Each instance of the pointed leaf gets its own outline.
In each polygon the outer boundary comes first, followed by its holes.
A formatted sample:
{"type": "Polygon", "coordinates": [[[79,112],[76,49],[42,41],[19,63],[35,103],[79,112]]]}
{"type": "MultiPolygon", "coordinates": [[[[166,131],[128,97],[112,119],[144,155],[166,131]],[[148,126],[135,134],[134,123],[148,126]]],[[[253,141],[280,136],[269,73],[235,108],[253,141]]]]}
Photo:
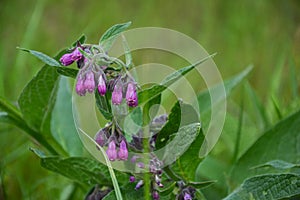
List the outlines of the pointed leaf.
{"type": "Polygon", "coordinates": [[[256,176],[248,179],[235,191],[223,200],[239,200],[260,199],[264,200],[279,199],[288,198],[300,194],[300,176],[295,174],[268,174],[266,175],[256,176]]]}
{"type": "MultiPolygon", "coordinates": [[[[32,148],[31,150],[38,156],[40,157],[41,161],[41,166],[49,170],[60,174],[74,181],[88,185],[93,185],[97,184],[105,186],[112,186],[110,175],[107,167],[99,162],[93,159],[84,157],[72,157],[64,158],[57,156],[47,156],[42,152],[38,150],[32,148]]],[[[116,172],[117,176],[118,176],[120,181],[128,181],[128,176],[125,174],[120,172],[116,172]]]]}
{"type": "Polygon", "coordinates": [[[41,52],[35,51],[36,50],[31,50],[23,48],[19,48],[19,47],[17,48],[23,51],[27,52],[31,54],[39,59],[47,65],[52,66],[61,66],[61,64],[55,59],[54,59],[51,57],[41,52]]]}
{"type": "Polygon", "coordinates": [[[149,88],[143,90],[138,93],[139,104],[140,103],[142,103],[150,99],[163,92],[167,87],[171,85],[177,81],[182,77],[193,69],[197,66],[203,63],[214,56],[216,54],[213,54],[191,65],[180,69],[174,72],[169,75],[162,81],[160,85],[155,85],[149,88]]]}
{"type": "Polygon", "coordinates": [[[57,96],[56,102],[52,112],[51,127],[51,131],[54,137],[59,144],[63,147],[65,151],[69,153],[69,155],[74,156],[82,155],[83,150],[83,146],[77,132],[74,122],[72,108],[72,92],[68,81],[66,77],[62,77],[60,80],[57,96]]]}
{"type": "Polygon", "coordinates": [[[239,183],[245,178],[260,172],[256,170],[249,170],[251,167],[259,165],[262,163],[268,162],[271,160],[283,160],[287,162],[294,163],[299,163],[300,151],[299,145],[300,141],[299,133],[300,131],[300,110],[292,115],[284,119],[277,124],[271,129],[265,132],[252,146],[238,161],[233,169],[232,179],[239,183]],[[257,153],[262,152],[264,153],[257,153]]]}
{"type": "Polygon", "coordinates": [[[108,51],[111,47],[116,38],[131,25],[131,22],[126,22],[128,23],[118,24],[117,24],[109,28],[102,36],[99,41],[99,44],[103,47],[105,51],[108,51]]]}

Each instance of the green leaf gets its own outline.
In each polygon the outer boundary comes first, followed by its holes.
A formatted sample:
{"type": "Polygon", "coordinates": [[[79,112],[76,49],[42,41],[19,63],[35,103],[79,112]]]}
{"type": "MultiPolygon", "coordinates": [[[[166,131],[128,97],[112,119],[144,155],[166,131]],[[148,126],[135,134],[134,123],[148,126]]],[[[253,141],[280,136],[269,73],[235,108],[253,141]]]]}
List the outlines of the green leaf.
{"type": "Polygon", "coordinates": [[[165,146],[169,139],[170,134],[175,133],[178,131],[180,125],[181,117],[181,106],[180,106],[182,103],[179,99],[172,108],[170,113],[168,117],[168,120],[164,127],[159,132],[157,136],[156,143],[155,145],[156,149],[159,149],[165,146]]]}
{"type": "Polygon", "coordinates": [[[79,70],[65,67],[57,67],[57,72],[58,74],[72,78],[74,78],[74,80],[77,76],[77,74],[79,70]]]}
{"type": "MultiPolygon", "coordinates": [[[[30,148],[36,155],[40,157],[41,161],[41,166],[51,171],[55,172],[64,176],[70,179],[79,183],[82,183],[86,185],[93,185],[97,184],[105,186],[112,186],[112,182],[110,176],[107,166],[102,164],[94,159],[83,157],[73,157],[63,158],[59,156],[47,156],[42,152],[36,149],[30,148]]],[[[120,172],[116,172],[116,173],[120,180],[128,180],[128,176],[125,174],[120,172]]]]}
{"type": "Polygon", "coordinates": [[[74,122],[72,108],[72,91],[69,84],[67,78],[63,77],[60,80],[57,96],[56,102],[52,112],[51,131],[53,135],[56,140],[64,149],[67,152],[72,156],[77,156],[82,155],[83,150],[83,146],[77,132],[74,122]]]}
{"type": "Polygon", "coordinates": [[[128,23],[118,24],[117,24],[109,28],[102,36],[99,41],[99,45],[100,45],[105,49],[103,50],[108,51],[111,47],[116,38],[131,25],[131,22],[126,22],[128,23]]]}
{"type": "Polygon", "coordinates": [[[98,91],[96,89],[95,94],[96,104],[99,110],[105,118],[105,119],[110,120],[112,119],[111,105],[110,104],[108,101],[108,94],[107,92],[105,96],[100,95],[98,91]]]}
{"type": "Polygon", "coordinates": [[[176,82],[178,80],[193,69],[197,66],[203,63],[215,55],[216,54],[213,54],[209,56],[189,66],[182,68],[177,71],[174,72],[169,75],[162,81],[160,85],[155,85],[149,88],[143,90],[138,93],[139,104],[140,103],[142,103],[160,94],[169,86],[176,82]]]}
{"type": "Polygon", "coordinates": [[[188,125],[180,127],[177,133],[173,134],[174,139],[171,140],[166,147],[165,154],[163,161],[165,163],[169,163],[177,159],[173,164],[171,169],[178,175],[183,179],[187,181],[195,181],[195,172],[197,167],[202,159],[198,157],[200,148],[203,142],[204,137],[200,131],[200,123],[193,123],[188,125]]]}
{"type": "MultiPolygon", "coordinates": [[[[136,190],[135,187],[135,183],[130,183],[121,188],[121,190],[122,196],[124,200],[143,199],[144,199],[144,194],[142,189],[136,190]]],[[[103,198],[103,200],[116,200],[116,196],[114,191],[111,191],[110,193],[103,198]]]]}
{"type": "Polygon", "coordinates": [[[272,161],[252,167],[251,168],[251,169],[255,169],[268,167],[272,167],[276,169],[283,170],[299,167],[298,168],[300,167],[300,164],[296,164],[287,162],[282,160],[272,160],[272,161]]]}
{"type": "Polygon", "coordinates": [[[21,50],[29,53],[36,57],[46,64],[50,66],[55,66],[57,67],[62,65],[55,59],[54,59],[51,57],[41,52],[35,51],[36,50],[31,50],[23,48],[22,48],[16,47],[21,50]]]}
{"type": "Polygon", "coordinates": [[[233,169],[232,179],[239,183],[247,177],[254,175],[260,171],[254,170],[249,170],[251,167],[259,165],[263,163],[269,162],[271,160],[283,160],[287,162],[294,163],[299,163],[300,151],[299,145],[300,141],[299,133],[300,131],[300,110],[292,115],[284,119],[277,124],[271,129],[265,132],[238,161],[233,169]]]}
{"type": "Polygon", "coordinates": [[[256,176],[248,179],[235,191],[224,199],[227,200],[248,200],[253,199],[268,200],[288,198],[300,194],[300,176],[295,174],[268,174],[266,175],[256,176]]]}

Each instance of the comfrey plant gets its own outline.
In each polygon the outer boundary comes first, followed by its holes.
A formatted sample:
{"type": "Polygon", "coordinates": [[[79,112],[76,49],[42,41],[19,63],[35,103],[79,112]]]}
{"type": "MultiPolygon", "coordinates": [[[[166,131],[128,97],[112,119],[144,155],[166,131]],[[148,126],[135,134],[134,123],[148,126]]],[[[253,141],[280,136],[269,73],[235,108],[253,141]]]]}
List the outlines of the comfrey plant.
{"type": "Polygon", "coordinates": [[[128,43],[122,33],[132,23],[117,24],[108,29],[100,39],[99,44],[87,44],[85,36],[80,37],[71,47],[62,51],[54,58],[37,51],[20,48],[22,50],[30,53],[46,64],[28,84],[23,91],[18,101],[19,103],[20,111],[8,102],[1,101],[1,105],[8,113],[6,119],[24,130],[48,152],[44,153],[41,149],[30,148],[40,158],[43,167],[67,177],[72,180],[83,189],[92,188],[87,194],[85,199],[101,199],[105,200],[114,199],[174,199],[181,200],[200,199],[202,195],[200,189],[213,183],[214,181],[199,182],[195,177],[196,169],[202,160],[198,155],[200,146],[204,140],[199,120],[199,116],[192,106],[178,99],[173,106],[169,114],[158,114],[157,109],[152,109],[152,117],[149,117],[150,108],[154,105],[160,104],[163,92],[171,85],[200,64],[211,58],[211,55],[196,63],[169,74],[160,84],[148,85],[144,86],[139,84],[131,72],[134,67],[128,43]],[[74,131],[75,127],[72,117],[72,106],[66,102],[71,101],[72,97],[70,92],[66,86],[68,83],[66,77],[75,78],[75,98],[79,99],[94,96],[98,110],[106,120],[106,125],[95,133],[94,139],[85,135],[93,144],[92,151],[97,150],[95,157],[102,154],[107,160],[102,163],[92,158],[83,156],[82,147],[79,137],[74,131]],[[109,51],[118,36],[122,36],[125,55],[125,62],[110,55],[109,51]],[[124,130],[123,123],[128,123],[123,119],[128,116],[141,126],[134,134],[124,130]],[[112,170],[115,165],[123,163],[124,171],[112,170]],[[186,115],[193,118],[180,125],[181,120],[186,118],[186,115]],[[125,115],[117,112],[124,109],[128,111],[125,115]],[[118,119],[118,115],[122,115],[122,120],[118,119]],[[126,168],[126,166],[135,166],[132,168],[126,168]],[[77,67],[73,67],[75,63],[77,67]],[[191,138],[187,140],[183,138],[191,138]]]}

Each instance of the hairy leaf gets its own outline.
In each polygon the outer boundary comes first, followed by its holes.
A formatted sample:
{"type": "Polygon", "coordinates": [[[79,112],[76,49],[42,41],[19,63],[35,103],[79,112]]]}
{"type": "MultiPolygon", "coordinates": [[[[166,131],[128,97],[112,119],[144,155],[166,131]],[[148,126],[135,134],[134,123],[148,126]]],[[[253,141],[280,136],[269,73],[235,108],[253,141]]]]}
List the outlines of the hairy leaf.
{"type": "Polygon", "coordinates": [[[225,200],[246,200],[253,199],[266,200],[270,200],[288,198],[300,194],[300,175],[292,174],[266,174],[268,175],[263,175],[252,177],[246,180],[240,187],[227,197],[226,196],[225,200]]]}
{"type": "Polygon", "coordinates": [[[109,28],[102,36],[99,41],[99,44],[103,47],[105,51],[108,51],[111,47],[116,38],[131,25],[131,22],[126,22],[128,23],[118,24],[117,24],[109,28]]]}

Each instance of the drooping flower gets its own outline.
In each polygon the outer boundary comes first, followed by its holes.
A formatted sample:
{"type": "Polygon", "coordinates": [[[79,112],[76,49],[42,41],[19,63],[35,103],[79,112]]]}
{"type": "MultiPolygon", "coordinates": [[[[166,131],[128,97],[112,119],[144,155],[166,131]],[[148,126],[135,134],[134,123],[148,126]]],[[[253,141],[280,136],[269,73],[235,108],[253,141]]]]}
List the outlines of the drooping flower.
{"type": "Polygon", "coordinates": [[[83,56],[79,50],[80,49],[77,49],[81,47],[77,47],[72,53],[67,53],[63,55],[60,59],[60,62],[65,66],[67,66],[71,64],[75,61],[78,61],[82,59],[83,57],[83,56]]]}
{"type": "Polygon", "coordinates": [[[112,93],[112,103],[116,105],[117,105],[121,104],[123,96],[122,87],[121,83],[116,83],[116,86],[115,84],[114,89],[112,93]]]}
{"type": "Polygon", "coordinates": [[[152,192],[152,196],[154,200],[159,200],[160,198],[159,194],[156,190],[152,192]]]}
{"type": "Polygon", "coordinates": [[[76,91],[78,95],[83,96],[85,95],[86,91],[84,85],[84,79],[80,76],[78,76],[76,86],[76,91]]]}
{"type": "Polygon", "coordinates": [[[108,148],[106,152],[106,153],[110,161],[113,161],[117,159],[117,154],[116,145],[114,140],[113,140],[108,144],[108,148]]]}
{"type": "Polygon", "coordinates": [[[61,61],[62,65],[66,66],[70,65],[74,62],[73,55],[72,53],[66,53],[68,54],[64,54],[60,59],[60,63],[61,61]]]}
{"type": "Polygon", "coordinates": [[[98,90],[99,94],[103,96],[105,95],[107,90],[106,89],[106,85],[105,80],[102,74],[100,74],[98,81],[98,90]]]}
{"type": "Polygon", "coordinates": [[[95,139],[96,143],[100,145],[102,147],[104,146],[107,140],[106,133],[104,132],[108,130],[105,128],[101,129],[95,136],[95,139]]]}
{"type": "Polygon", "coordinates": [[[128,106],[132,107],[136,107],[138,105],[138,101],[137,97],[136,88],[135,84],[131,82],[129,82],[127,86],[126,98],[127,104],[128,106]]]}
{"type": "Polygon", "coordinates": [[[120,144],[120,148],[118,154],[118,158],[121,160],[127,160],[128,158],[128,152],[127,148],[126,143],[123,139],[120,144]]]}
{"type": "Polygon", "coordinates": [[[86,74],[86,78],[84,82],[84,87],[87,91],[91,93],[93,92],[95,88],[94,73],[92,71],[88,71],[86,74]]]}

